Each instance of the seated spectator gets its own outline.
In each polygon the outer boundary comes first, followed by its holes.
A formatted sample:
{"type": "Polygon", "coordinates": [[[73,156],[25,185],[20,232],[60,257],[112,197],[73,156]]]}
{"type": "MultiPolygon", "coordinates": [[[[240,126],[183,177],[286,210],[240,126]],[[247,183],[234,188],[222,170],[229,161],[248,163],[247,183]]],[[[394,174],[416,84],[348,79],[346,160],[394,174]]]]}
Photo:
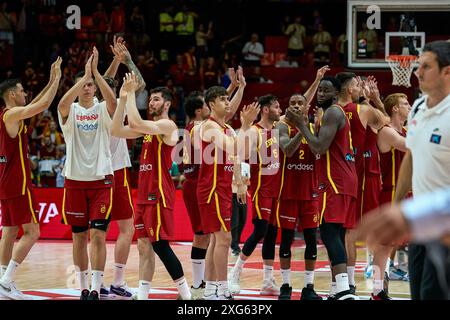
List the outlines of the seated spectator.
{"type": "Polygon", "coordinates": [[[64,144],[63,144],[56,147],[56,160],[60,162],[53,165],[53,172],[55,173],[56,177],[56,187],[59,188],[63,188],[64,186],[64,177],[62,174],[66,158],[66,148],[64,144]]]}
{"type": "Polygon", "coordinates": [[[251,40],[245,44],[242,50],[242,52],[244,55],[244,66],[251,67],[261,66],[261,59],[264,54],[264,50],[263,45],[259,42],[258,41],[258,36],[255,32],[251,36],[251,40]]]}
{"type": "Polygon", "coordinates": [[[330,47],[332,40],[330,33],[324,30],[323,24],[318,24],[318,31],[313,37],[314,55],[316,66],[320,66],[324,65],[329,64],[330,60],[330,47]]]}
{"type": "Polygon", "coordinates": [[[265,77],[261,74],[261,68],[259,67],[255,67],[250,75],[246,76],[246,81],[249,83],[253,82],[254,83],[273,83],[273,81],[272,80],[265,77]]]}
{"type": "Polygon", "coordinates": [[[220,77],[218,68],[215,61],[215,58],[210,56],[211,57],[208,57],[206,61],[201,65],[200,70],[201,90],[204,90],[213,86],[218,86],[219,84],[219,77],[220,77]]]}
{"type": "Polygon", "coordinates": [[[49,135],[46,135],[43,139],[41,148],[38,153],[39,165],[39,169],[40,185],[44,187],[54,187],[56,183],[55,177],[55,173],[53,169],[54,165],[60,163],[56,158],[56,145],[52,141],[49,135]]]}
{"type": "Polygon", "coordinates": [[[275,67],[286,68],[295,68],[299,67],[299,65],[297,61],[292,57],[291,56],[287,56],[287,60],[280,60],[276,62],[275,67]]]}
{"type": "Polygon", "coordinates": [[[49,128],[44,130],[44,136],[45,136],[49,135],[51,139],[52,143],[54,143],[56,147],[57,146],[64,144],[64,140],[63,135],[61,132],[57,131],[57,126],[56,121],[52,120],[49,123],[48,127],[49,128]]]}
{"type": "Polygon", "coordinates": [[[286,29],[285,34],[289,37],[288,46],[288,57],[295,59],[298,63],[302,64],[302,58],[304,54],[304,41],[306,34],[306,29],[301,23],[301,16],[296,16],[294,23],[290,24],[286,29]]]}
{"type": "Polygon", "coordinates": [[[169,170],[173,181],[175,185],[176,189],[182,189],[182,186],[185,179],[184,175],[180,173],[180,170],[178,164],[174,161],[170,170],[169,170]]]}

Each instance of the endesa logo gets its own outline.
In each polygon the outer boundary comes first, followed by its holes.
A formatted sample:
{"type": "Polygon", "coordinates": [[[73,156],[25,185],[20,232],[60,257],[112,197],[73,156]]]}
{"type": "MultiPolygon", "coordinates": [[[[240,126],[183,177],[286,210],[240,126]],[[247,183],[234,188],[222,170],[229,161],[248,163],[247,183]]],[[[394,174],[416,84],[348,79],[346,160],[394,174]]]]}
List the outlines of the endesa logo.
{"type": "Polygon", "coordinates": [[[93,114],[91,115],[76,115],[77,125],[77,129],[85,131],[96,131],[98,128],[98,124],[97,122],[99,118],[99,114],[93,114]],[[90,121],[95,123],[78,123],[81,122],[86,122],[84,121],[90,121]]]}
{"type": "Polygon", "coordinates": [[[140,168],[139,171],[142,172],[151,171],[152,169],[152,164],[143,164],[139,166],[141,167],[140,168]]]}
{"type": "Polygon", "coordinates": [[[288,164],[287,167],[288,170],[306,171],[314,171],[314,165],[310,164],[311,165],[301,164],[288,164]]]}

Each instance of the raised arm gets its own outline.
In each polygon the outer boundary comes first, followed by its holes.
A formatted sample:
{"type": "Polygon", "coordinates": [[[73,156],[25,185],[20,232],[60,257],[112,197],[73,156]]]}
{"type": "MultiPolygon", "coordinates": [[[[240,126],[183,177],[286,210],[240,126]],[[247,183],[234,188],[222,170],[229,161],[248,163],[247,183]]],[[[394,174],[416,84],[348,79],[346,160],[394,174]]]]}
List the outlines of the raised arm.
{"type": "Polygon", "coordinates": [[[392,128],[388,127],[383,127],[378,133],[377,140],[377,144],[380,151],[384,153],[389,151],[392,147],[405,153],[408,149],[406,148],[405,137],[404,137],[397,133],[397,131],[392,128]]]}
{"type": "Polygon", "coordinates": [[[303,137],[303,135],[301,131],[298,132],[294,137],[290,138],[289,136],[289,132],[287,124],[281,121],[277,123],[276,128],[278,129],[279,133],[279,142],[280,148],[287,157],[291,157],[299,147],[301,145],[301,141],[303,137]]]}
{"type": "Polygon", "coordinates": [[[232,98],[230,102],[231,109],[230,113],[226,115],[225,120],[226,122],[232,119],[234,115],[238,109],[243,97],[244,90],[246,85],[246,81],[244,76],[243,74],[243,70],[241,66],[238,67],[237,77],[238,81],[237,86],[238,84],[238,89],[236,93],[232,98]]]}
{"type": "Polygon", "coordinates": [[[322,120],[322,124],[319,131],[317,136],[312,133],[309,128],[303,117],[299,112],[291,118],[295,117],[297,124],[296,124],[303,134],[306,139],[311,150],[316,154],[324,154],[329,148],[332,142],[335,137],[337,131],[345,125],[346,118],[343,112],[338,107],[332,106],[324,113],[322,120]]]}
{"type": "Polygon", "coordinates": [[[61,99],[58,105],[58,110],[63,120],[63,124],[65,123],[69,114],[71,105],[75,100],[86,83],[92,79],[92,68],[91,64],[92,64],[93,55],[91,55],[88,60],[85,66],[85,73],[83,77],[70,89],[65,94],[61,99]]]}
{"type": "Polygon", "coordinates": [[[92,69],[92,74],[95,79],[99,89],[106,103],[106,106],[109,114],[112,118],[117,106],[116,95],[99,72],[97,66],[98,68],[98,62],[99,56],[96,47],[93,48],[92,69]]]}
{"type": "MultiPolygon", "coordinates": [[[[230,84],[226,90],[229,97],[231,97],[235,90],[239,85],[234,68],[228,68],[229,75],[230,79],[230,84]]],[[[240,66],[239,68],[241,68],[240,66]]]]}
{"type": "Polygon", "coordinates": [[[304,95],[307,101],[305,105],[309,105],[313,99],[315,95],[318,88],[320,82],[324,76],[326,72],[330,70],[329,66],[327,65],[324,66],[317,70],[316,77],[314,81],[308,89],[304,94],[304,95]]]}
{"type": "Polygon", "coordinates": [[[123,84],[119,96],[120,96],[118,105],[112,121],[111,128],[111,135],[121,138],[132,139],[139,138],[142,134],[133,130],[128,126],[124,126],[124,122],[125,108],[127,100],[127,93],[124,88],[123,84]]]}
{"type": "Polygon", "coordinates": [[[109,69],[105,74],[109,77],[114,78],[115,77],[120,63],[124,64],[128,69],[131,74],[133,71],[137,78],[138,84],[139,86],[137,92],[141,92],[145,88],[146,84],[139,70],[133,61],[130,53],[126,47],[123,39],[119,37],[119,38],[114,40],[114,46],[110,46],[114,54],[114,59],[109,69]],[[117,69],[115,66],[117,63],[117,69]]]}
{"type": "Polygon", "coordinates": [[[22,108],[14,108],[7,111],[4,115],[4,120],[7,125],[17,123],[22,120],[30,118],[36,115],[45,110],[49,107],[53,100],[56,94],[61,76],[61,70],[60,68],[62,60],[59,56],[58,59],[52,64],[50,77],[52,81],[46,92],[38,99],[33,100],[34,102],[22,108]]]}

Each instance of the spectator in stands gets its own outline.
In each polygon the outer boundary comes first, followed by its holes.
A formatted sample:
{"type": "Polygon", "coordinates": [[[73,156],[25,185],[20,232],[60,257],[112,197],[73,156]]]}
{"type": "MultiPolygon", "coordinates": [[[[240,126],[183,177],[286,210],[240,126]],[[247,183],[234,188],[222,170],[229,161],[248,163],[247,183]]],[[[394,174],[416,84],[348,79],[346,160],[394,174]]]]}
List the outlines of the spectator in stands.
{"type": "Polygon", "coordinates": [[[212,23],[209,24],[208,30],[205,30],[205,25],[202,23],[200,23],[197,30],[195,35],[196,45],[197,58],[200,64],[202,63],[201,59],[205,59],[207,57],[208,51],[207,41],[211,38],[212,34],[212,23]]]}
{"type": "Polygon", "coordinates": [[[93,23],[94,27],[93,30],[97,45],[102,48],[105,44],[105,35],[109,28],[109,20],[108,15],[104,7],[102,2],[98,2],[96,6],[96,10],[92,15],[93,23]]]}
{"type": "Polygon", "coordinates": [[[174,19],[177,48],[182,52],[190,47],[190,46],[195,45],[194,37],[195,35],[195,27],[194,23],[196,18],[198,18],[198,14],[190,10],[187,5],[183,5],[182,9],[176,14],[174,19]]]}
{"type": "Polygon", "coordinates": [[[160,53],[160,57],[161,61],[168,61],[170,57],[174,56],[173,48],[175,39],[175,29],[174,16],[173,14],[174,10],[174,6],[169,6],[164,9],[159,15],[159,34],[161,50],[160,53]]]}
{"type": "Polygon", "coordinates": [[[257,66],[258,67],[254,67],[253,72],[249,74],[246,78],[247,78],[247,82],[260,83],[273,83],[273,81],[271,79],[267,78],[261,74],[261,67],[257,66]]]}
{"type": "Polygon", "coordinates": [[[11,13],[7,11],[7,9],[8,5],[6,1],[2,1],[1,3],[0,1],[0,42],[2,41],[6,41],[9,45],[13,46],[14,44],[14,31],[16,23],[16,18],[14,13],[11,13]]]}
{"type": "Polygon", "coordinates": [[[242,52],[244,56],[244,66],[249,67],[253,67],[260,66],[261,64],[261,59],[264,54],[264,50],[263,46],[259,41],[258,43],[258,38],[259,38],[257,33],[252,33],[251,38],[251,40],[245,44],[242,50],[242,52]]]}
{"type": "Polygon", "coordinates": [[[314,32],[319,32],[320,26],[322,23],[323,25],[323,20],[319,11],[317,9],[313,11],[313,22],[310,28],[314,32]]]}
{"type": "Polygon", "coordinates": [[[39,169],[40,185],[46,187],[53,187],[55,184],[55,172],[53,171],[53,167],[56,163],[55,164],[56,156],[56,146],[51,140],[50,136],[46,135],[42,140],[41,149],[38,151],[39,169]]]}
{"type": "Polygon", "coordinates": [[[113,9],[110,16],[109,28],[108,32],[112,33],[113,34],[121,33],[125,32],[125,19],[126,21],[125,12],[120,0],[114,0],[113,3],[113,9]]]}
{"type": "Polygon", "coordinates": [[[56,12],[56,8],[53,6],[51,6],[48,13],[46,12],[39,14],[39,21],[42,33],[44,37],[48,39],[46,42],[47,46],[50,43],[55,41],[60,34],[63,26],[62,16],[56,12]]]}
{"type": "Polygon", "coordinates": [[[150,38],[146,32],[146,25],[145,18],[141,12],[139,6],[135,6],[129,21],[131,34],[132,34],[132,43],[135,51],[142,52],[149,46],[150,42],[150,38]]]}
{"type": "Polygon", "coordinates": [[[330,63],[330,46],[332,42],[331,36],[329,32],[324,30],[323,24],[318,24],[318,32],[314,34],[313,38],[314,52],[314,58],[316,66],[322,66],[330,63]]]}
{"type": "Polygon", "coordinates": [[[57,130],[57,126],[56,121],[52,120],[49,123],[48,127],[49,128],[44,131],[44,136],[49,136],[51,140],[55,145],[57,147],[62,144],[64,144],[64,139],[62,133],[57,130]]]}
{"type": "Polygon", "coordinates": [[[306,31],[305,27],[301,23],[301,16],[297,16],[292,24],[289,25],[284,33],[289,37],[288,46],[288,57],[295,59],[301,66],[302,60],[304,53],[304,40],[306,35],[306,31]]]}
{"type": "Polygon", "coordinates": [[[220,73],[218,68],[214,57],[210,56],[210,58],[209,56],[205,62],[201,65],[199,73],[200,73],[201,86],[200,87],[202,91],[213,86],[217,86],[219,85],[220,73]]]}
{"type": "Polygon", "coordinates": [[[177,54],[176,59],[176,63],[172,64],[169,69],[169,74],[173,80],[173,84],[176,86],[182,86],[184,82],[185,75],[187,72],[187,67],[184,62],[183,55],[179,54],[177,54]]]}
{"type": "Polygon", "coordinates": [[[185,178],[183,174],[181,174],[178,164],[174,161],[170,170],[171,177],[173,181],[176,188],[177,189],[182,189],[185,178]]]}
{"type": "Polygon", "coordinates": [[[59,163],[53,165],[53,170],[56,176],[56,187],[59,188],[63,188],[64,186],[64,177],[62,174],[62,170],[63,170],[66,158],[66,149],[65,144],[63,144],[56,147],[56,160],[60,161],[59,162],[59,163]]]}
{"type": "Polygon", "coordinates": [[[339,55],[339,59],[342,65],[344,66],[346,62],[345,61],[345,47],[347,39],[346,37],[346,33],[344,33],[339,36],[336,42],[336,49],[339,55]]]}
{"type": "Polygon", "coordinates": [[[280,24],[281,35],[285,35],[288,27],[291,23],[291,19],[289,15],[285,15],[282,22],[280,24]]]}
{"type": "Polygon", "coordinates": [[[378,45],[377,35],[376,31],[372,29],[368,29],[367,26],[366,22],[362,22],[362,30],[358,32],[357,37],[358,41],[362,39],[366,40],[366,45],[367,43],[366,49],[367,57],[370,58],[374,58],[375,56],[378,45]]]}

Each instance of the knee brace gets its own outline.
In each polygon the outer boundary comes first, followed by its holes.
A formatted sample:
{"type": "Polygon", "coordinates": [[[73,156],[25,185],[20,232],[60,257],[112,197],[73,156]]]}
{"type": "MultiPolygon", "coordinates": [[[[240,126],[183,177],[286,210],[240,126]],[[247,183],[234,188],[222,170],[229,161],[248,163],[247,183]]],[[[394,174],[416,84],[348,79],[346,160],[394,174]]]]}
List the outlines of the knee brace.
{"type": "Polygon", "coordinates": [[[169,244],[168,240],[161,240],[152,243],[153,249],[163,263],[166,269],[170,275],[173,280],[181,279],[184,275],[183,270],[181,264],[179,260],[174,253],[169,244]]]}
{"type": "Polygon", "coordinates": [[[277,229],[276,227],[272,225],[268,225],[267,231],[264,240],[262,248],[262,258],[265,260],[274,260],[275,256],[275,245],[277,234],[277,229]]]}
{"type": "Polygon", "coordinates": [[[306,246],[304,255],[304,259],[307,260],[316,260],[317,258],[317,249],[316,228],[311,228],[313,229],[305,229],[303,230],[304,238],[306,246]]]}
{"type": "Polygon", "coordinates": [[[106,219],[102,219],[100,220],[94,220],[90,222],[90,228],[92,229],[96,229],[101,230],[106,232],[109,224],[110,220],[106,219]]]}
{"type": "Polygon", "coordinates": [[[191,252],[191,259],[196,260],[200,260],[205,259],[207,251],[207,249],[204,249],[196,247],[192,247],[191,252]]]}
{"type": "Polygon", "coordinates": [[[280,246],[279,253],[280,258],[286,259],[291,257],[291,246],[294,238],[295,232],[294,230],[284,229],[282,229],[281,234],[281,242],[280,246]]]}
{"type": "Polygon", "coordinates": [[[259,220],[255,219],[253,222],[254,226],[254,230],[245,243],[243,247],[242,252],[247,257],[251,255],[259,241],[264,237],[267,231],[267,227],[268,225],[267,221],[263,220],[259,220]]]}
{"type": "Polygon", "coordinates": [[[323,223],[320,227],[321,238],[327,250],[328,255],[332,266],[338,265],[340,264],[347,263],[346,250],[341,238],[341,229],[342,229],[341,225],[332,223],[323,223]]]}
{"type": "Polygon", "coordinates": [[[90,228],[86,226],[86,227],[73,226],[71,227],[72,229],[72,233],[81,233],[86,231],[90,228]]]}

